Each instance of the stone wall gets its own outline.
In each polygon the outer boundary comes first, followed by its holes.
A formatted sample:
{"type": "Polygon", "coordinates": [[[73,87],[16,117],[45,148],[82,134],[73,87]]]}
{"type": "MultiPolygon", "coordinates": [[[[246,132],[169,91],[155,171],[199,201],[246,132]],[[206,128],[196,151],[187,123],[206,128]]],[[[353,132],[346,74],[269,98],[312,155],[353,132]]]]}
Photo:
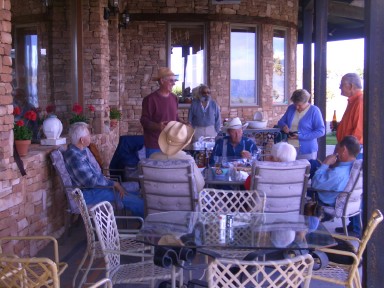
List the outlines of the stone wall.
{"type": "MultiPolygon", "coordinates": [[[[150,80],[153,75],[157,73],[157,67],[167,66],[167,21],[147,20],[156,17],[163,19],[169,18],[173,21],[182,22],[184,12],[190,21],[207,23],[208,46],[207,53],[208,65],[207,74],[207,84],[211,87],[212,97],[217,101],[221,108],[222,118],[239,117],[245,120],[251,120],[256,111],[264,111],[264,117],[269,120],[268,126],[273,127],[286,109],[288,105],[272,105],[273,48],[272,44],[274,27],[283,27],[287,29],[289,53],[288,57],[289,63],[286,68],[286,72],[289,78],[288,91],[288,98],[296,88],[296,33],[298,0],[286,1],[243,0],[238,4],[213,5],[210,0],[188,1],[190,0],[142,1],[126,0],[126,7],[130,14],[131,20],[127,28],[120,31],[120,102],[125,116],[121,127],[121,134],[142,134],[142,127],[138,121],[141,115],[141,107],[142,99],[157,88],[156,82],[150,80]],[[260,58],[258,72],[260,77],[259,104],[254,106],[234,107],[230,105],[230,27],[232,23],[241,24],[257,24],[259,28],[260,58]],[[209,20],[208,14],[221,20],[209,20]],[[167,15],[161,18],[159,14],[167,15]],[[178,17],[172,17],[177,13],[178,17]]],[[[187,119],[188,107],[187,103],[179,106],[179,118],[187,119]]]]}

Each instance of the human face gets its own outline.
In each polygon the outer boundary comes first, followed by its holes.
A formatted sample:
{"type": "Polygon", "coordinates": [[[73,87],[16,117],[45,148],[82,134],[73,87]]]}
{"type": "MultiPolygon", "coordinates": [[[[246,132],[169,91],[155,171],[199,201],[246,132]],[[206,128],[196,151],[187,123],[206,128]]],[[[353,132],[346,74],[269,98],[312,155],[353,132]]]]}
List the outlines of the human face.
{"type": "Polygon", "coordinates": [[[81,144],[85,147],[88,147],[90,145],[91,141],[91,137],[89,131],[86,135],[81,137],[80,140],[81,144]]]}
{"type": "Polygon", "coordinates": [[[339,88],[341,91],[341,95],[344,96],[349,97],[351,94],[352,88],[352,84],[351,84],[347,82],[346,82],[344,78],[342,78],[339,88]]]}
{"type": "Polygon", "coordinates": [[[232,144],[236,144],[240,143],[241,139],[243,135],[243,131],[240,127],[240,129],[228,129],[228,133],[230,137],[232,144]]]}
{"type": "Polygon", "coordinates": [[[201,100],[204,101],[208,101],[209,97],[210,97],[210,93],[211,93],[209,89],[207,88],[206,88],[202,90],[201,95],[201,100]]]}
{"type": "Polygon", "coordinates": [[[161,82],[161,88],[166,90],[170,92],[171,92],[174,85],[177,80],[174,76],[169,76],[161,79],[160,84],[161,82]]]}
{"type": "Polygon", "coordinates": [[[295,106],[297,111],[300,112],[304,111],[309,105],[309,103],[307,102],[302,102],[300,103],[294,103],[295,106]]]}

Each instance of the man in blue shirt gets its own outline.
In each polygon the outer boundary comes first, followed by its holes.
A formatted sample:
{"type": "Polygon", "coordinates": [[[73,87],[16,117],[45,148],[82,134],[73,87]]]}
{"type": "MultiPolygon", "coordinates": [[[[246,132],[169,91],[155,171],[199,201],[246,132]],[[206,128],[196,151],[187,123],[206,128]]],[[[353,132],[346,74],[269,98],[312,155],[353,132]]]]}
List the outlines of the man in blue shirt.
{"type": "Polygon", "coordinates": [[[223,129],[226,130],[229,135],[224,137],[217,140],[213,149],[210,159],[210,164],[213,165],[215,164],[214,158],[215,156],[224,157],[237,157],[242,158],[251,159],[253,154],[254,154],[259,150],[254,142],[254,141],[246,137],[243,137],[243,126],[240,119],[237,117],[231,120],[223,129]]]}
{"type": "Polygon", "coordinates": [[[88,148],[90,144],[91,136],[86,123],[80,122],[72,124],[70,132],[71,143],[63,154],[65,164],[72,181],[77,186],[82,186],[88,188],[82,188],[84,199],[87,204],[96,204],[103,201],[117,202],[118,206],[123,205],[125,209],[130,210],[133,215],[144,217],[144,206],[143,199],[139,197],[139,191],[130,191],[127,193],[121,184],[106,178],[103,174],[100,168],[94,158],[93,159],[88,148]],[[118,192],[119,196],[115,195],[115,190],[118,192]]]}
{"type": "Polygon", "coordinates": [[[336,192],[328,192],[318,191],[318,199],[324,204],[328,206],[334,206],[335,204],[338,193],[344,191],[349,179],[352,165],[360,151],[360,145],[356,137],[352,136],[345,136],[336,149],[336,154],[333,154],[326,157],[322,164],[315,173],[312,179],[312,185],[313,190],[327,190],[338,191],[336,192]]]}

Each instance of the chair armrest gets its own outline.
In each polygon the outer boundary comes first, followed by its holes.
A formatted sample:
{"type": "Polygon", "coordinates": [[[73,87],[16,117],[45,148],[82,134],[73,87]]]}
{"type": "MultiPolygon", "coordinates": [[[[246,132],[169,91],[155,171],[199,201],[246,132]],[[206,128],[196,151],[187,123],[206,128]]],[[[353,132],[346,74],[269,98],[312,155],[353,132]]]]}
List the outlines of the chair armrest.
{"type": "Polygon", "coordinates": [[[122,236],[127,236],[137,234],[141,228],[143,226],[144,222],[143,218],[138,216],[115,216],[116,221],[121,220],[126,220],[126,223],[131,222],[136,222],[139,224],[138,228],[134,229],[118,229],[122,236]]]}
{"type": "Polygon", "coordinates": [[[346,256],[353,258],[354,263],[358,263],[359,262],[357,257],[356,254],[353,253],[348,251],[337,250],[329,248],[319,248],[318,251],[323,251],[321,252],[332,254],[346,256]]]}
{"type": "Polygon", "coordinates": [[[58,243],[56,239],[54,237],[50,236],[6,236],[0,238],[0,247],[1,247],[3,242],[8,241],[18,240],[19,241],[33,241],[42,240],[51,241],[53,245],[54,263],[55,261],[56,265],[59,265],[59,256],[58,243]]]}
{"type": "Polygon", "coordinates": [[[348,236],[340,234],[331,234],[332,237],[335,238],[348,241],[356,241],[360,244],[359,245],[361,244],[361,240],[358,238],[352,236],[348,236]]]}

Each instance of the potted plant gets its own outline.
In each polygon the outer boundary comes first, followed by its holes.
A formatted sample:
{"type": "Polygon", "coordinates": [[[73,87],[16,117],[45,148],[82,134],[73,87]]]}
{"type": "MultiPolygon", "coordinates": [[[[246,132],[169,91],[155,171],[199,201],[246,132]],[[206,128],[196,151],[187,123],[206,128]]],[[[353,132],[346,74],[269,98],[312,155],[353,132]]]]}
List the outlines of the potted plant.
{"type": "MultiPolygon", "coordinates": [[[[69,123],[72,124],[78,122],[83,122],[88,123],[88,119],[84,113],[83,112],[83,108],[80,104],[76,103],[75,103],[72,108],[72,116],[69,120],[69,123]]],[[[92,105],[90,105],[89,104],[88,109],[90,112],[94,112],[95,111],[95,107],[92,105]]]]}
{"type": "Polygon", "coordinates": [[[116,107],[114,107],[110,109],[110,116],[109,114],[110,122],[110,126],[112,129],[116,127],[118,122],[121,118],[122,113],[121,113],[120,109],[119,111],[116,107]]]}
{"type": "MultiPolygon", "coordinates": [[[[17,151],[20,156],[26,156],[28,152],[29,146],[30,146],[33,133],[32,129],[28,125],[29,121],[35,121],[37,117],[36,112],[29,110],[20,118],[14,124],[14,129],[13,127],[14,135],[14,141],[17,151]]],[[[21,113],[21,109],[19,107],[14,107],[13,115],[18,117],[21,113]]]]}

